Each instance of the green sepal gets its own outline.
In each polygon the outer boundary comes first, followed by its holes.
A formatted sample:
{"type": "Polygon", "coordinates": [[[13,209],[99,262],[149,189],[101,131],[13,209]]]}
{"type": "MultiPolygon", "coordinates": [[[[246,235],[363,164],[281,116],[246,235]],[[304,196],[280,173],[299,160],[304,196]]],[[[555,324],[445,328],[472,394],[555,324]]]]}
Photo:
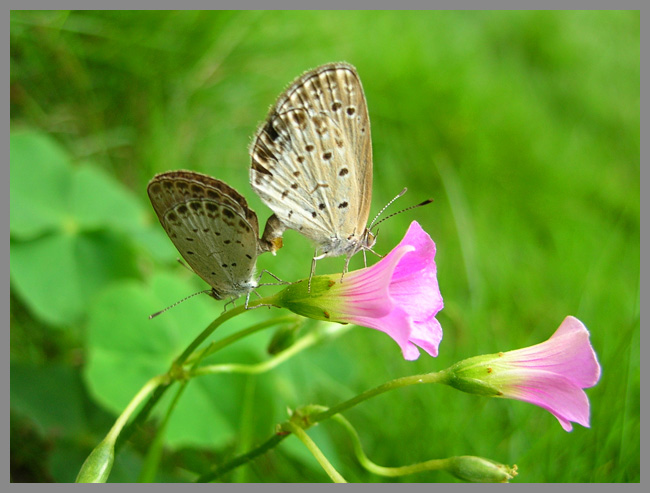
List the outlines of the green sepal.
{"type": "Polygon", "coordinates": [[[311,279],[311,289],[309,289],[309,282],[305,280],[292,284],[274,296],[273,304],[287,309],[299,315],[309,318],[325,321],[334,321],[334,311],[338,312],[338,307],[341,302],[339,282],[335,280],[337,276],[316,276],[311,279]]]}

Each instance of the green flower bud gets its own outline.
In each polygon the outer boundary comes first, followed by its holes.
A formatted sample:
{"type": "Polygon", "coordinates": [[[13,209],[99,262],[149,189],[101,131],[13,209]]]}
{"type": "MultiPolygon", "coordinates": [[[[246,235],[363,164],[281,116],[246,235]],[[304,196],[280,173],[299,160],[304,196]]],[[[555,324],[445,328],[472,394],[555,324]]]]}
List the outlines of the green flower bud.
{"type": "Polygon", "coordinates": [[[76,483],[105,483],[111,471],[114,459],[114,441],[105,439],[96,446],[84,462],[76,479],[76,483]]]}
{"type": "Polygon", "coordinates": [[[267,348],[267,352],[271,355],[275,355],[288,348],[294,344],[297,338],[298,331],[303,325],[302,321],[283,325],[276,330],[271,339],[267,348]]]}
{"type": "Polygon", "coordinates": [[[460,456],[448,458],[448,462],[447,471],[462,480],[470,482],[495,483],[506,483],[517,475],[517,466],[510,467],[484,458],[473,456],[460,456]]]}

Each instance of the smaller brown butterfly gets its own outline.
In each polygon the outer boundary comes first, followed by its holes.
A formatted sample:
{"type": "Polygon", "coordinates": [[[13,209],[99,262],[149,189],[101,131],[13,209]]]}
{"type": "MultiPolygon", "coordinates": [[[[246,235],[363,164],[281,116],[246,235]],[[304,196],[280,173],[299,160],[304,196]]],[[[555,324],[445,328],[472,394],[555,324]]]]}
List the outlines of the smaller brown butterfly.
{"type": "Polygon", "coordinates": [[[265,252],[275,253],[282,245],[282,233],[284,229],[276,217],[272,215],[267,222],[263,236],[259,239],[259,224],[255,212],[249,208],[244,197],[225,183],[209,176],[191,171],[179,170],[165,172],[157,175],[149,182],[147,190],[151,202],[160,222],[171,240],[192,270],[211,286],[210,295],[218,300],[228,297],[234,299],[245,294],[247,307],[250,294],[258,285],[259,279],[255,274],[256,257],[265,252]]]}

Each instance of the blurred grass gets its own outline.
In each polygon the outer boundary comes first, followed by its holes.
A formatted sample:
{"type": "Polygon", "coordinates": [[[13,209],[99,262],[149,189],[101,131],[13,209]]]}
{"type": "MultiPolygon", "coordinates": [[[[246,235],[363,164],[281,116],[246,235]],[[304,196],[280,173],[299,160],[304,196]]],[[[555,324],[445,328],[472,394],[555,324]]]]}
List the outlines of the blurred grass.
{"type": "MultiPolygon", "coordinates": [[[[522,482],[637,482],[640,478],[639,436],[640,216],[640,12],[169,12],[11,11],[11,130],[36,129],[49,134],[69,151],[76,162],[92,160],[128,187],[148,209],[145,186],[154,173],[186,167],[226,181],[245,195],[262,223],[270,213],[248,186],[248,145],[255,129],[280,91],[301,72],[325,62],[345,60],[357,66],[366,92],[372,125],[374,158],[373,213],[406,185],[410,190],[395,208],[433,197],[433,205],[395,217],[382,225],[377,250],[385,253],[400,240],[410,221],[417,219],[436,241],[439,280],[446,307],[439,315],[445,333],[437,360],[423,356],[415,363],[400,361],[395,343],[378,333],[356,328],[341,339],[288,362],[279,373],[289,382],[283,407],[315,402],[332,404],[399,375],[441,369],[459,359],[479,353],[513,349],[545,340],[569,313],[586,323],[604,371],[599,385],[588,392],[592,405],[592,427],[565,434],[549,413],[522,403],[480,399],[445,388],[409,389],[377,398],[348,413],[372,459],[382,465],[401,465],[448,455],[474,454],[518,465],[522,482]]],[[[40,423],[28,406],[14,406],[14,394],[28,377],[13,381],[12,419],[12,481],[72,480],[60,467],[61,457],[84,456],[111,419],[92,419],[87,431],[54,432],[46,426],[39,438],[13,442],[14,434],[34,435],[24,416],[40,423]],[[29,452],[42,439],[50,448],[29,452]]],[[[84,363],[85,324],[52,328],[35,319],[23,300],[11,294],[11,362],[27,366],[62,365],[80,373],[84,363]]],[[[246,481],[327,481],[317,467],[306,474],[301,460],[289,444],[274,456],[256,462],[235,478],[246,481]]],[[[296,233],[288,232],[278,257],[262,256],[257,264],[288,280],[308,275],[312,245],[296,233]]],[[[379,481],[353,464],[343,433],[328,422],[330,446],[339,456],[331,458],[352,481],[379,481]]],[[[188,449],[168,452],[166,479],[186,478],[178,469],[207,460],[188,449]]],[[[139,455],[130,450],[123,455],[123,472],[125,481],[137,475],[139,455]]],[[[143,280],[163,267],[144,250],[139,261],[143,280]]],[[[319,273],[340,271],[344,259],[329,259],[318,264],[319,273]]],[[[432,473],[401,479],[407,481],[450,481],[447,475],[432,473]]],[[[254,385],[258,404],[265,391],[263,377],[254,385]]],[[[272,431],[253,428],[254,444],[272,431]]],[[[146,451],[146,438],[133,448],[146,451]]],[[[87,407],[97,405],[86,395],[87,407]]],[[[229,451],[212,451],[218,458],[229,451]]]]}

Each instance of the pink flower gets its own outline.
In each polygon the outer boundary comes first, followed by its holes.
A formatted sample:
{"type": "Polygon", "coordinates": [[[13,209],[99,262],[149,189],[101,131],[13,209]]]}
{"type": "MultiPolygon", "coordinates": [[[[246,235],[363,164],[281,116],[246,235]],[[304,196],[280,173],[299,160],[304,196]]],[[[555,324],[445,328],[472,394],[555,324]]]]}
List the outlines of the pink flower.
{"type": "Polygon", "coordinates": [[[530,347],[497,354],[480,356],[461,361],[448,370],[450,379],[447,383],[461,390],[473,393],[516,399],[534,404],[552,413],[558,420],[565,431],[572,431],[571,421],[589,428],[590,404],[583,389],[592,387],[599,381],[601,370],[596,355],[589,341],[589,332],[578,319],[568,315],[552,336],[547,341],[530,347]]]}
{"type": "Polygon", "coordinates": [[[317,319],[361,325],[382,331],[394,339],[400,347],[406,360],[416,360],[420,355],[417,345],[432,356],[437,356],[439,344],[442,338],[442,329],[434,316],[444,307],[436,276],[435,244],[415,220],[400,243],[375,265],[346,274],[340,283],[340,275],[313,277],[309,293],[305,282],[292,285],[276,295],[273,304],[287,308],[299,314],[317,319]]]}

